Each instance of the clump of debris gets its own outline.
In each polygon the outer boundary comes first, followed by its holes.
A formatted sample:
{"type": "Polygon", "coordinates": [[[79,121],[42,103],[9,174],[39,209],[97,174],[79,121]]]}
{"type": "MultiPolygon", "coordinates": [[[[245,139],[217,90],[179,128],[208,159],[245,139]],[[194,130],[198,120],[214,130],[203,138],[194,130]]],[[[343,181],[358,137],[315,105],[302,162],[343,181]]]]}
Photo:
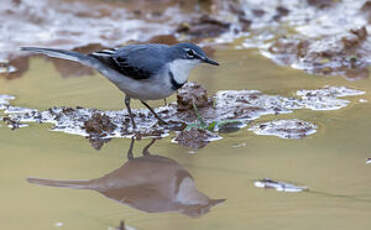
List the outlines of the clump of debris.
{"type": "Polygon", "coordinates": [[[310,189],[306,186],[299,186],[292,184],[280,181],[276,181],[268,178],[263,178],[265,179],[254,181],[254,186],[260,188],[269,189],[273,189],[277,191],[284,192],[300,192],[307,191],[310,189]]]}
{"type": "Polygon", "coordinates": [[[309,40],[299,39],[295,37],[287,37],[283,36],[272,43],[267,50],[263,52],[264,55],[271,58],[279,64],[291,66],[295,68],[302,69],[309,73],[325,75],[344,75],[347,79],[352,80],[367,78],[369,74],[368,65],[368,60],[370,59],[371,47],[366,41],[368,36],[368,32],[365,26],[357,29],[351,29],[347,35],[341,36],[330,36],[326,39],[320,40],[309,40]]]}
{"type": "Polygon", "coordinates": [[[244,12],[250,17],[255,17],[260,19],[253,20],[250,29],[251,35],[246,38],[241,48],[259,48],[262,54],[280,65],[290,66],[296,69],[300,69],[312,74],[321,75],[341,75],[350,80],[357,80],[369,77],[369,69],[371,54],[371,41],[369,38],[371,5],[370,1],[354,1],[310,0],[297,2],[288,0],[276,2],[267,0],[261,5],[255,3],[259,1],[249,1],[245,3],[244,12]],[[282,5],[284,9],[278,10],[282,5]],[[279,14],[280,10],[283,14],[279,14]],[[274,20],[278,18],[281,20],[274,20]]]}
{"type": "Polygon", "coordinates": [[[290,120],[277,120],[266,122],[256,124],[248,129],[258,135],[271,135],[286,139],[301,139],[304,137],[315,133],[318,127],[312,123],[296,119],[290,120]]]}

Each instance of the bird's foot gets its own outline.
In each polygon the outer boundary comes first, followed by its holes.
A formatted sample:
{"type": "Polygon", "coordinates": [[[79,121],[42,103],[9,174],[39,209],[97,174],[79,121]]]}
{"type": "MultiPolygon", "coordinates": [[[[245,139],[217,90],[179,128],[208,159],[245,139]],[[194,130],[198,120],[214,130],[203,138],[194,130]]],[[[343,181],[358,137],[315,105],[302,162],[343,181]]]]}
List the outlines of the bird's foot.
{"type": "Polygon", "coordinates": [[[158,123],[161,125],[169,125],[169,123],[165,121],[160,118],[156,118],[158,119],[158,123]]]}

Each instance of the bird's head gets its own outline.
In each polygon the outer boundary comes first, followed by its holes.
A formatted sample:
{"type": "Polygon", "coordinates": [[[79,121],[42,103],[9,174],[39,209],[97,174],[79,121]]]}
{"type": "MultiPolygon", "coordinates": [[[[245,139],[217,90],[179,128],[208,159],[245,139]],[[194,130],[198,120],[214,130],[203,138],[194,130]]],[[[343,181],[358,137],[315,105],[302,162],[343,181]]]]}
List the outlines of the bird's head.
{"type": "Polygon", "coordinates": [[[198,46],[194,44],[190,43],[180,43],[173,46],[174,49],[176,54],[174,58],[186,61],[195,64],[195,65],[201,63],[206,63],[214,65],[218,65],[220,64],[208,57],[207,56],[203,50],[198,46]]]}

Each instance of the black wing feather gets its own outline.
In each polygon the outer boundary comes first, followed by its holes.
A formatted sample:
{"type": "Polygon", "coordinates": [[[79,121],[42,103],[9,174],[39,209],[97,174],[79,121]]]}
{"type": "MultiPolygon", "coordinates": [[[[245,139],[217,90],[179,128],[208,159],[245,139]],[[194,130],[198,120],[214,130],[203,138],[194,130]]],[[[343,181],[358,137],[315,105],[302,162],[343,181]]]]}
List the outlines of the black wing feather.
{"type": "Polygon", "coordinates": [[[139,68],[129,64],[127,58],[123,57],[115,57],[111,58],[113,59],[116,65],[119,69],[119,72],[125,75],[126,76],[139,80],[144,79],[148,79],[152,74],[152,73],[143,69],[144,68],[139,68]]]}
{"type": "Polygon", "coordinates": [[[154,74],[161,70],[168,57],[164,53],[164,48],[169,46],[154,44],[149,45],[131,45],[120,48],[108,49],[96,52],[89,54],[107,65],[118,72],[128,77],[138,80],[148,79],[154,74]]]}

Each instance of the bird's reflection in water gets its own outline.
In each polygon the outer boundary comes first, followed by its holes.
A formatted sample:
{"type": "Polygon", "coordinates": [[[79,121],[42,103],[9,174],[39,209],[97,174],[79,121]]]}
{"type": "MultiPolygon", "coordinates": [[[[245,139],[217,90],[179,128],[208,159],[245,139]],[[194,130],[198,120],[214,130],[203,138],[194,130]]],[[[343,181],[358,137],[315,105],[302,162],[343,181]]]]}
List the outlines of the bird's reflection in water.
{"type": "Polygon", "coordinates": [[[198,191],[191,175],[184,167],[175,161],[169,158],[157,155],[152,155],[149,151],[150,146],[155,142],[154,138],[143,150],[143,156],[135,158],[132,151],[135,140],[133,138],[127,155],[128,160],[123,166],[100,178],[90,180],[72,181],[66,181],[32,178],[27,178],[28,182],[41,185],[79,189],[84,189],[93,190],[101,193],[107,197],[134,208],[147,212],[168,212],[172,211],[181,213],[191,217],[198,217],[203,215],[210,211],[210,208],[225,201],[225,199],[211,199],[203,193],[198,191]]]}

